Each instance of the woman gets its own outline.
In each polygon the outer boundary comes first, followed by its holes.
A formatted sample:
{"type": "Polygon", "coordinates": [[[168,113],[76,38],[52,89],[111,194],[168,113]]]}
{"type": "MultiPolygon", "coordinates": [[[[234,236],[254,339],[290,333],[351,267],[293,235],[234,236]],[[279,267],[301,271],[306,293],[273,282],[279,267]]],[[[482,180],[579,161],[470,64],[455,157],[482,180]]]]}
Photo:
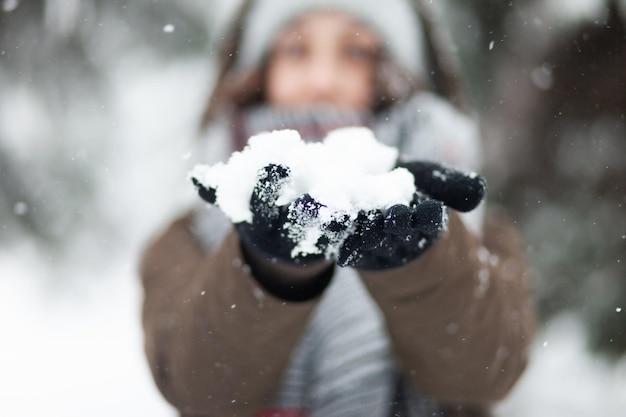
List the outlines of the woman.
{"type": "MultiPolygon", "coordinates": [[[[259,224],[231,227],[217,209],[202,208],[176,221],[147,248],[140,270],[145,291],[144,320],[146,351],[154,377],[164,396],[185,416],[355,416],[486,415],[491,404],[505,396],[523,371],[534,324],[525,260],[515,230],[500,217],[489,214],[483,221],[480,209],[463,216],[450,208],[424,250],[409,249],[410,256],[399,259],[395,247],[389,249],[383,262],[366,256],[358,239],[350,249],[364,262],[352,262],[350,256],[334,259],[292,260],[272,253],[282,242],[280,236],[263,246],[259,224]]],[[[424,27],[426,10],[415,11],[407,0],[374,1],[262,0],[246,3],[225,40],[221,71],[206,111],[203,163],[225,158],[255,133],[285,127],[297,129],[307,140],[317,140],[334,127],[364,125],[373,128],[381,140],[398,148],[405,159],[433,159],[464,169],[479,169],[477,130],[471,120],[430,89],[447,84],[428,78],[433,64],[427,64],[429,30],[424,27]]],[[[269,223],[267,234],[280,229],[269,223]]]]}

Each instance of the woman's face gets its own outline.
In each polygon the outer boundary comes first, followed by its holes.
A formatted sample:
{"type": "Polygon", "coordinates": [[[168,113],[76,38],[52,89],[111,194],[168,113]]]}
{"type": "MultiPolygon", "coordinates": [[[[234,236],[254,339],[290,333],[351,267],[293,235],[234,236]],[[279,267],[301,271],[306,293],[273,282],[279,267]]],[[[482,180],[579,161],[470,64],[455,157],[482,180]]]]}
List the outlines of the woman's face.
{"type": "Polygon", "coordinates": [[[372,102],[375,71],[380,48],[380,44],[374,32],[348,15],[340,12],[313,12],[304,16],[285,29],[278,37],[270,53],[266,82],[266,95],[269,102],[277,106],[304,106],[314,104],[327,104],[358,109],[370,107],[372,102]]]}

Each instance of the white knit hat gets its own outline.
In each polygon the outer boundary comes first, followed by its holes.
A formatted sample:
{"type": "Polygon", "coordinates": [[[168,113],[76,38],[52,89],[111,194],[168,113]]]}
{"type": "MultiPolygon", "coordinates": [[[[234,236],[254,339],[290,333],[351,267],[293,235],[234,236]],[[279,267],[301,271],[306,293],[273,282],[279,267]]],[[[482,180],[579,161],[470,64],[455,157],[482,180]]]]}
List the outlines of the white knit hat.
{"type": "Polygon", "coordinates": [[[415,74],[423,73],[425,65],[424,60],[424,41],[420,22],[416,13],[408,0],[255,0],[246,18],[239,53],[236,64],[241,68],[257,68],[280,32],[289,22],[307,12],[315,10],[336,10],[348,13],[369,26],[377,33],[394,60],[405,69],[415,74]]]}

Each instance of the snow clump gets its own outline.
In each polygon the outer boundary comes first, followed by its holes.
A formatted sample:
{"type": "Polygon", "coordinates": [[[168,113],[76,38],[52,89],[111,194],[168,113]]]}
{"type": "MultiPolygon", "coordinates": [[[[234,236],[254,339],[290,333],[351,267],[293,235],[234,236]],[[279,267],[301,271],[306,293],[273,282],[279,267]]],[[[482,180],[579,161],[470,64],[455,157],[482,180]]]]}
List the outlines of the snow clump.
{"type": "Polygon", "coordinates": [[[323,226],[339,218],[353,220],[363,211],[383,210],[396,204],[409,205],[416,192],[413,175],[405,168],[395,167],[399,152],[394,148],[380,143],[369,129],[362,127],[350,127],[331,131],[321,142],[305,142],[296,130],[278,130],[252,136],[242,151],[233,153],[227,162],[213,165],[196,165],[188,175],[205,187],[215,189],[215,203],[233,223],[252,222],[252,214],[249,207],[250,198],[261,170],[269,164],[283,165],[289,169],[289,176],[281,187],[276,205],[289,205],[307,193],[321,206],[315,220],[303,223],[293,222],[290,234],[299,245],[294,249],[294,255],[301,253],[316,253],[315,243],[323,231],[323,226]]]}

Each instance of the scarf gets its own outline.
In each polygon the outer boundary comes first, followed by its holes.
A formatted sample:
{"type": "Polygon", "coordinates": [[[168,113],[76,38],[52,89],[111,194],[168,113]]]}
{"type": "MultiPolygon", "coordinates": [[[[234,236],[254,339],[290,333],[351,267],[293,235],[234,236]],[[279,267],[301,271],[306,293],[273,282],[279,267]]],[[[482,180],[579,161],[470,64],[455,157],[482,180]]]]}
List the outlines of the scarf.
{"type": "Polygon", "coordinates": [[[372,127],[374,117],[369,111],[365,111],[322,105],[312,107],[302,108],[277,108],[266,106],[258,106],[241,113],[236,113],[233,117],[233,136],[236,148],[241,149],[245,144],[250,136],[263,132],[270,132],[274,130],[289,129],[297,130],[305,141],[319,141],[329,132],[337,128],[359,126],[372,127]]]}

